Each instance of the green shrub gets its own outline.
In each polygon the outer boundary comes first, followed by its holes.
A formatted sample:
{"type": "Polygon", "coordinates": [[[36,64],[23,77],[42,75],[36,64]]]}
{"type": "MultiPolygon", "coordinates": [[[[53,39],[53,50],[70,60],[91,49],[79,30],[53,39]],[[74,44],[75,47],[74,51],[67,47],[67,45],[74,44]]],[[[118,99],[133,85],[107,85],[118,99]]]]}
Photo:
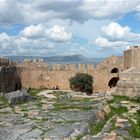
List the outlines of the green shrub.
{"type": "Polygon", "coordinates": [[[70,88],[75,91],[87,92],[85,93],[89,94],[93,92],[93,86],[92,88],[93,81],[93,77],[90,75],[83,73],[75,73],[77,74],[73,77],[69,79],[70,83],[70,88]]]}

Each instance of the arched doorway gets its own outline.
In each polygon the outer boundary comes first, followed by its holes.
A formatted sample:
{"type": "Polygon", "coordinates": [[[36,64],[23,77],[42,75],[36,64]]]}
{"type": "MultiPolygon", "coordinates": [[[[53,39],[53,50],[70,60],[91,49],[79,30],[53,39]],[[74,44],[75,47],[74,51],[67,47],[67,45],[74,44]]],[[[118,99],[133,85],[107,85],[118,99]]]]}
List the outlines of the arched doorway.
{"type": "Polygon", "coordinates": [[[116,87],[117,83],[119,79],[119,77],[114,77],[109,81],[108,85],[110,88],[115,87],[116,87]]]}
{"type": "Polygon", "coordinates": [[[119,73],[119,69],[117,68],[113,68],[111,71],[111,73],[119,73]]]}

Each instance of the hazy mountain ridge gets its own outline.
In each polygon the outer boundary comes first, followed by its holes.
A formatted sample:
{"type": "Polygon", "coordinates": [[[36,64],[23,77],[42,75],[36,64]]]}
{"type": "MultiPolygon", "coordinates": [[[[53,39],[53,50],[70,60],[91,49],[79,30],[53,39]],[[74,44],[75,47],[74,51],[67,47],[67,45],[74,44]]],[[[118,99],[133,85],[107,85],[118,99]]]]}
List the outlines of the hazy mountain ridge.
{"type": "Polygon", "coordinates": [[[75,55],[61,56],[60,55],[56,56],[43,57],[41,56],[5,56],[8,58],[15,61],[21,62],[25,59],[44,59],[45,62],[50,63],[62,63],[66,64],[73,63],[88,63],[95,64],[95,65],[101,62],[104,58],[88,58],[82,55],[78,54],[75,55]]]}
{"type": "Polygon", "coordinates": [[[87,58],[81,55],[71,55],[67,56],[57,56],[45,57],[45,60],[52,61],[65,61],[63,62],[68,61],[83,61],[87,59],[87,58]]]}

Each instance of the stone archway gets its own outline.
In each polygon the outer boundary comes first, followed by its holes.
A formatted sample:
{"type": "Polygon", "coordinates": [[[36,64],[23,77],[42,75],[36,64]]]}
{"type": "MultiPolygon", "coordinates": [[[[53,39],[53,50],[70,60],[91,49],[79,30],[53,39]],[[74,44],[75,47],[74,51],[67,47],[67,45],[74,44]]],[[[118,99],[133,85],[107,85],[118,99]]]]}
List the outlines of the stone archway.
{"type": "Polygon", "coordinates": [[[115,69],[114,67],[111,71],[111,73],[119,73],[119,69],[115,67],[115,69]]]}
{"type": "Polygon", "coordinates": [[[111,88],[116,87],[117,83],[119,79],[119,77],[114,77],[109,81],[108,86],[111,88]]]}

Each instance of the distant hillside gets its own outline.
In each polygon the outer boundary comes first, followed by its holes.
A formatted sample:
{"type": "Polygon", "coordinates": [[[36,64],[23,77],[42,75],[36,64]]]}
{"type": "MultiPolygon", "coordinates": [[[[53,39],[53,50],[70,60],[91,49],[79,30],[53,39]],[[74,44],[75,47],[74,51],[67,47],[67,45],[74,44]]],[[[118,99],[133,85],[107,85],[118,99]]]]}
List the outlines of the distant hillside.
{"type": "Polygon", "coordinates": [[[83,57],[85,56],[79,55],[71,55],[69,56],[57,56],[45,57],[45,60],[50,62],[53,61],[51,62],[56,61],[68,62],[71,61],[78,61],[78,62],[86,60],[88,58],[83,57]]]}
{"type": "Polygon", "coordinates": [[[59,63],[68,64],[72,63],[70,64],[75,63],[88,63],[96,65],[97,64],[101,62],[104,58],[88,58],[78,54],[74,55],[64,56],[52,56],[48,57],[34,56],[5,56],[8,58],[15,61],[21,62],[25,59],[44,59],[45,62],[50,63],[59,63]]]}

